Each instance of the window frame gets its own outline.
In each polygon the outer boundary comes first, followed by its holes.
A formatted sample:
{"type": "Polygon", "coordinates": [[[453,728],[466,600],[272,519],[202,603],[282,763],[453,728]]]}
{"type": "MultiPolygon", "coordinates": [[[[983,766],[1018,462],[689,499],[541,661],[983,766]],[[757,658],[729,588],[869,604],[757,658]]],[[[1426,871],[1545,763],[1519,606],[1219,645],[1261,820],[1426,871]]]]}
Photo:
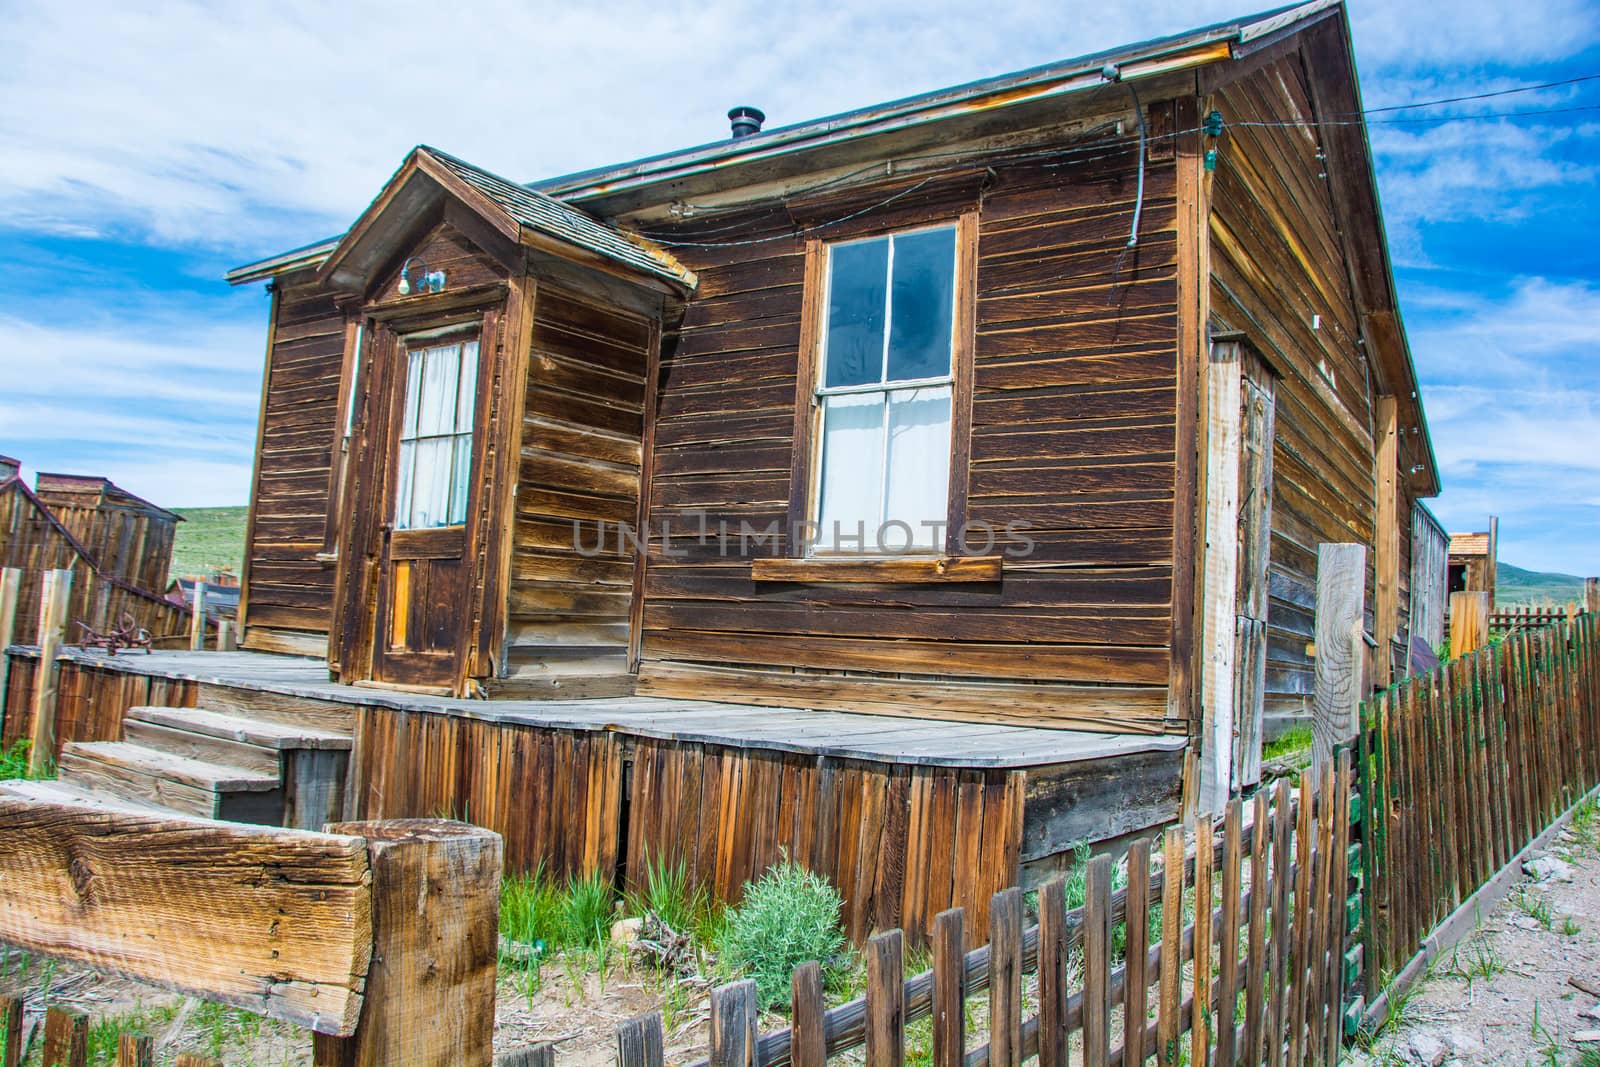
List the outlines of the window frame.
{"type": "MultiPolygon", "coordinates": [[[[382,520],[394,531],[415,534],[464,529],[470,522],[477,493],[477,470],[480,452],[482,379],[484,330],[479,320],[408,331],[396,336],[396,366],[398,401],[395,412],[392,486],[382,520]],[[458,415],[461,402],[461,375],[467,363],[466,347],[476,343],[473,393],[470,406],[471,426],[467,433],[436,434],[414,437],[411,441],[450,440],[465,437],[470,441],[469,458],[464,487],[466,513],[460,521],[431,526],[401,525],[402,479],[400,470],[405,442],[405,412],[409,397],[409,362],[413,351],[422,352],[432,348],[454,345],[461,348],[457,370],[456,401],[458,415]]],[[[448,471],[453,499],[455,468],[452,462],[448,471]]]]}
{"type": "MultiPolygon", "coordinates": [[[[948,386],[950,390],[950,449],[943,543],[886,553],[867,545],[860,551],[817,551],[792,535],[786,545],[788,557],[834,561],[892,558],[911,559],[964,554],[961,531],[966,521],[971,445],[972,381],[976,310],[977,210],[969,210],[908,225],[866,230],[806,241],[799,365],[797,377],[795,437],[788,516],[791,535],[820,521],[824,402],[825,396],[878,393],[888,396],[901,390],[948,386]],[[952,295],[951,367],[947,376],[826,389],[826,338],[830,288],[829,251],[834,247],[879,238],[915,233],[954,226],[955,256],[952,295]]],[[[893,323],[884,321],[886,345],[893,323]]]]}

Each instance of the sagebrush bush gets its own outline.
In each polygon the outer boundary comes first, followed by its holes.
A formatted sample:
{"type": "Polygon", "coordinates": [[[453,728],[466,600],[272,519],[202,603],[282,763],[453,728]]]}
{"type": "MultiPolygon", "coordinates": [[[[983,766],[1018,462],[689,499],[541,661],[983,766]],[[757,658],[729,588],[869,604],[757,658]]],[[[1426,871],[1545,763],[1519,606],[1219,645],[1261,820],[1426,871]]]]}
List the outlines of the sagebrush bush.
{"type": "Polygon", "coordinates": [[[840,928],[842,898],[827,880],[785,859],[745,890],[742,902],[729,913],[722,943],[722,962],[732,970],[755,981],[761,1007],[770,1008],[788,1002],[792,972],[799,964],[816,960],[826,972],[835,972],[847,963],[846,940],[840,928]]]}

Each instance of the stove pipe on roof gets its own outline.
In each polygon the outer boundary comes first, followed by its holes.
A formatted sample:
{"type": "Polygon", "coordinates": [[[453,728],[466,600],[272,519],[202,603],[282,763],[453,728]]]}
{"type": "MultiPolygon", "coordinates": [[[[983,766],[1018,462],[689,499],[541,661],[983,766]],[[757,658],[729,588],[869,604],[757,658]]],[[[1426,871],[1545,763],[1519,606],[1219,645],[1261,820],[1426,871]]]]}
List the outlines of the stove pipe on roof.
{"type": "Polygon", "coordinates": [[[732,126],[732,138],[737,139],[758,134],[766,117],[760,109],[751,106],[741,105],[729,110],[728,117],[732,126]]]}

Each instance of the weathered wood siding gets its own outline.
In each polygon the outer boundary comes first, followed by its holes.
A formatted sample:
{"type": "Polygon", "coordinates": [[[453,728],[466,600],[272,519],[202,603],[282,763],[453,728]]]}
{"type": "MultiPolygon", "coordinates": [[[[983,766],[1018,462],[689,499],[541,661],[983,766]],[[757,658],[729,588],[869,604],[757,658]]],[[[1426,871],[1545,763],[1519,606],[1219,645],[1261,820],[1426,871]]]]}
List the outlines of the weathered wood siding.
{"type": "MultiPolygon", "coordinates": [[[[1355,542],[1369,546],[1370,567],[1375,507],[1369,376],[1358,343],[1358,321],[1328,185],[1322,174],[1312,108],[1296,54],[1218,92],[1214,103],[1230,125],[1217,143],[1219,158],[1210,192],[1211,314],[1225,328],[1243,331],[1280,376],[1276,409],[1266,711],[1269,721],[1308,714],[1313,672],[1307,645],[1312,641],[1318,543],[1355,542]]],[[[1373,604],[1369,575],[1368,615],[1373,604]]]]}
{"type": "Polygon", "coordinates": [[[241,623],[244,647],[279,650],[298,640],[306,651],[325,638],[329,628],[335,568],[315,557],[328,549],[330,470],[344,423],[339,404],[344,355],[346,318],[331,296],[310,286],[303,277],[278,280],[265,373],[256,479],[252,491],[253,510],[246,551],[246,570],[241,623]]]}
{"type": "Polygon", "coordinates": [[[1001,583],[944,586],[808,585],[752,582],[750,558],[791,552],[783,537],[738,553],[740,521],[759,529],[787,521],[795,468],[795,425],[803,307],[804,244],[791,236],[730,247],[673,249],[700,276],[700,288],[662,362],[650,501],[653,528],[671,523],[677,557],[652,544],[646,579],[641,690],[675,695],[726,692],[749,701],[1146,730],[1165,729],[1173,564],[1175,400],[1175,169],[1169,159],[1148,164],[1139,248],[1127,252],[1138,157],[1130,148],[1073,154],[1056,161],[963,169],[909,192],[907,178],[784,210],[718,216],[676,229],[680,241],[752,240],[791,233],[798,214],[833,220],[899,191],[896,203],[825,237],[859,236],[978,213],[971,441],[954,441],[956,470],[970,457],[967,518],[996,525],[1028,522],[1033,554],[1007,564],[1001,583]],[[717,541],[723,521],[736,542],[723,557],[717,541]],[[710,536],[696,534],[704,513],[710,536]]]}
{"type": "MultiPolygon", "coordinates": [[[[59,664],[55,736],[56,756],[67,742],[121,741],[123,712],[134,706],[194,706],[196,702],[196,683],[113,670],[106,670],[64,659],[59,664]]],[[[12,655],[5,694],[0,705],[0,747],[8,747],[31,735],[36,689],[38,659],[37,653],[12,655]]]]}
{"type": "Polygon", "coordinates": [[[968,938],[985,938],[988,897],[1018,879],[1026,772],[895,765],[760,750],[641,739],[634,749],[626,857],[630,879],[641,884],[650,863],[684,864],[693,885],[704,887],[718,900],[737,902],[745,886],[785,856],[832,881],[845,899],[845,929],[857,942],[873,931],[902,927],[919,938],[938,912],[957,905],[968,908],[976,923],[968,938]]]}
{"type": "Polygon", "coordinates": [[[609,659],[625,670],[634,569],[634,541],[621,530],[637,528],[646,374],[654,327],[646,321],[543,283],[537,287],[521,439],[521,453],[510,581],[507,664],[511,679],[544,665],[563,647],[591,667],[609,659]]]}
{"type": "Polygon", "coordinates": [[[615,874],[621,830],[623,738],[610,732],[553,730],[364,705],[356,711],[352,777],[353,818],[384,819],[413,817],[462,819],[503,834],[505,866],[511,871],[541,870],[553,878],[596,872],[609,877],[615,874]]]}

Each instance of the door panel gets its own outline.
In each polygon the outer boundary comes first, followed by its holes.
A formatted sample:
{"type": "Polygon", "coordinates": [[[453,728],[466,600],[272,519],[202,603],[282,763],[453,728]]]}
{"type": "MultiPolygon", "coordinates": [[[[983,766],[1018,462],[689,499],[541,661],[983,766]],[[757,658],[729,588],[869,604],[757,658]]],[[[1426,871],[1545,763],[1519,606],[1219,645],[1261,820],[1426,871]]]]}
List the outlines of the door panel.
{"type": "Polygon", "coordinates": [[[387,683],[455,689],[459,683],[472,613],[477,473],[481,449],[483,353],[492,315],[484,320],[400,336],[389,350],[393,352],[388,421],[393,430],[387,447],[372,663],[372,680],[387,683]]]}

